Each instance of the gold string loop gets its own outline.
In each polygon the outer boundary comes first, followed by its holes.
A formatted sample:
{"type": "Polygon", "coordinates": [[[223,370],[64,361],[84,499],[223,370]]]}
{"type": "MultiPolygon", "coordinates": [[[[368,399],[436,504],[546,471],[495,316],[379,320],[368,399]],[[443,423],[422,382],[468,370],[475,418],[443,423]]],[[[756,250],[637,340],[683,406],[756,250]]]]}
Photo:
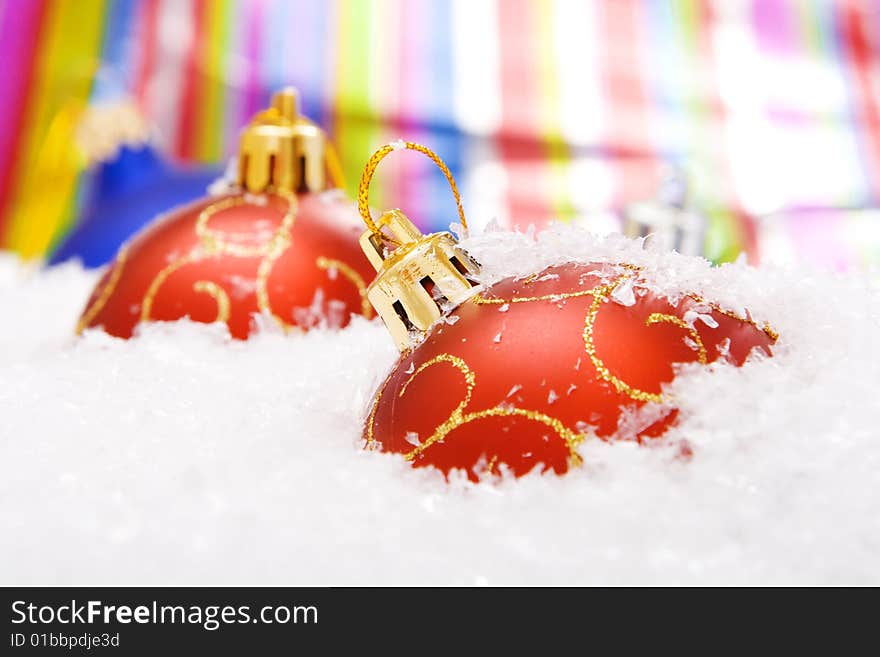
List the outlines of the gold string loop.
{"type": "Polygon", "coordinates": [[[455,180],[447,166],[439,156],[427,147],[417,143],[408,141],[399,141],[384,145],[372,154],[365,167],[360,182],[358,192],[358,206],[360,214],[366,225],[374,235],[380,234],[380,229],[371,217],[369,207],[369,190],[372,178],[380,161],[393,151],[406,149],[420,152],[430,158],[444,174],[451,188],[456,204],[460,221],[466,235],[468,228],[459,193],[455,180]]]}

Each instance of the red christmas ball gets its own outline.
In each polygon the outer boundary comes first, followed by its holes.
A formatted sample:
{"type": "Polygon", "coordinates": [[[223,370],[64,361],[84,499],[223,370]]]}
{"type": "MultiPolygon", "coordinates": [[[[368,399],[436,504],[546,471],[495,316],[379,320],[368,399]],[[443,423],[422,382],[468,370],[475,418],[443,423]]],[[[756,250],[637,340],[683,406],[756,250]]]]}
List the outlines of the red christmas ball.
{"type": "Polygon", "coordinates": [[[238,193],[202,200],[174,211],[150,225],[127,244],[98,283],[80,319],[78,330],[99,326],[112,335],[128,338],[140,322],[177,320],[186,317],[198,322],[226,322],[233,337],[246,339],[254,326],[253,316],[262,313],[272,316],[281,326],[307,328],[320,324],[340,328],[348,323],[352,312],[372,317],[372,310],[364,295],[365,282],[373,276],[373,269],[365,262],[357,242],[360,232],[353,204],[339,191],[292,194],[260,194],[238,193]]]}
{"type": "Polygon", "coordinates": [[[422,344],[402,356],[378,391],[364,429],[367,448],[402,454],[416,467],[433,466],[446,473],[460,467],[473,480],[504,465],[518,477],[538,466],[561,474],[579,462],[576,446],[590,434],[605,439],[628,436],[641,440],[661,435],[676,418],[675,404],[662,393],[661,385],[673,379],[675,363],[710,362],[725,358],[740,366],[754,348],[769,354],[777,335],[770,329],[691,294],[674,300],[649,290],[638,267],[592,263],[554,266],[528,278],[507,278],[470,298],[432,327],[422,344]],[[650,402],[655,413],[632,413],[650,402]]]}
{"type": "Polygon", "coordinates": [[[257,313],[270,316],[284,327],[310,328],[321,323],[336,328],[347,324],[352,313],[373,314],[366,297],[365,282],[374,275],[358,248],[359,228],[354,205],[340,192],[327,189],[343,186],[339,160],[321,128],[299,114],[297,90],[288,87],[273,95],[271,107],[257,114],[242,132],[238,153],[237,192],[204,200],[175,210],[146,229],[123,248],[94,291],[79,322],[78,330],[100,326],[113,335],[128,338],[140,322],[177,320],[186,317],[199,322],[225,322],[234,337],[244,339],[251,333],[257,313]]]}

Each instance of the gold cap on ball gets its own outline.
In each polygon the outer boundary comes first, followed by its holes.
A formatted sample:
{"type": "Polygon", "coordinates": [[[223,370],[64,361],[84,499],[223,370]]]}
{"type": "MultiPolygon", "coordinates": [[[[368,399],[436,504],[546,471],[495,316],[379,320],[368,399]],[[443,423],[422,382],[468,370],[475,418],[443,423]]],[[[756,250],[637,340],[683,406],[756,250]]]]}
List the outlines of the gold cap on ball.
{"type": "Polygon", "coordinates": [[[398,246],[389,252],[386,240],[369,230],[365,231],[360,240],[361,247],[379,274],[367,289],[367,298],[387,327],[399,350],[406,351],[416,346],[435,322],[471,295],[473,284],[465,276],[478,273],[477,265],[458,244],[450,233],[444,232],[423,235],[401,211],[394,209],[383,214],[377,225],[381,229],[387,227],[393,235],[398,246]]]}
{"type": "Polygon", "coordinates": [[[245,190],[256,193],[272,191],[279,193],[313,192],[322,191],[331,186],[343,186],[337,158],[323,130],[311,121],[298,113],[298,94],[295,88],[288,87],[274,94],[271,107],[257,114],[241,134],[238,158],[238,183],[245,190]],[[328,182],[328,169],[333,179],[332,185],[328,182]]]}
{"type": "Polygon", "coordinates": [[[463,229],[467,227],[458,192],[450,172],[437,155],[425,147],[411,142],[397,142],[379,149],[368,162],[360,184],[359,203],[361,214],[368,228],[360,238],[361,248],[377,272],[376,278],[367,288],[367,298],[385,324],[400,351],[408,351],[420,343],[434,323],[471,295],[475,284],[468,279],[478,273],[480,267],[460,246],[451,233],[443,231],[424,236],[404,213],[397,209],[386,211],[376,223],[370,215],[367,199],[370,181],[379,161],[393,150],[410,149],[425,153],[441,168],[449,181],[458,207],[463,229]]]}

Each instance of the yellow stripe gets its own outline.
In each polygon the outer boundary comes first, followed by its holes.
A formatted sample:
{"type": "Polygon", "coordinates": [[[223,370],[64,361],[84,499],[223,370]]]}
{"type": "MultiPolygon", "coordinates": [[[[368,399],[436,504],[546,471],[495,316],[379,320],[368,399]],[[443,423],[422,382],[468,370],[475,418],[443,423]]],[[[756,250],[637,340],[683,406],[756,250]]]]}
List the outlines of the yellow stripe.
{"type": "Polygon", "coordinates": [[[224,57],[227,45],[231,6],[229,0],[216,0],[208,4],[206,23],[205,46],[201,56],[207,76],[202,98],[197,99],[197,106],[202,108],[203,115],[196,125],[199,132],[196,156],[198,160],[205,162],[221,162],[224,156],[222,143],[224,119],[223,115],[225,83],[224,57]]]}
{"type": "Polygon", "coordinates": [[[571,160],[569,150],[562,136],[560,126],[560,110],[559,73],[554,50],[555,34],[552,15],[557,11],[556,2],[535,0],[532,5],[537,25],[538,53],[538,82],[540,90],[540,97],[536,99],[540,107],[539,129],[545,140],[550,187],[549,192],[551,205],[555,219],[569,221],[576,215],[570,196],[567,171],[571,160]]]}
{"type": "MultiPolygon", "coordinates": [[[[348,184],[347,192],[352,196],[356,195],[365,153],[371,153],[381,142],[374,111],[370,103],[371,95],[376,93],[374,76],[376,71],[370,64],[377,54],[371,52],[373,28],[379,11],[379,4],[361,0],[341,0],[335,5],[338,13],[337,33],[335,41],[338,45],[336,101],[337,113],[333,138],[336,143],[345,145],[340,153],[348,184]]],[[[376,187],[373,199],[382,208],[383,198],[381,184],[376,187]]]]}
{"type": "Polygon", "coordinates": [[[24,122],[23,156],[18,163],[18,177],[10,214],[9,247],[27,258],[42,256],[60,231],[71,222],[77,181],[83,165],[82,159],[72,146],[73,134],[79,114],[87,103],[93,79],[99,65],[106,0],[56,0],[50,3],[34,76],[36,81],[29,112],[24,122]]]}

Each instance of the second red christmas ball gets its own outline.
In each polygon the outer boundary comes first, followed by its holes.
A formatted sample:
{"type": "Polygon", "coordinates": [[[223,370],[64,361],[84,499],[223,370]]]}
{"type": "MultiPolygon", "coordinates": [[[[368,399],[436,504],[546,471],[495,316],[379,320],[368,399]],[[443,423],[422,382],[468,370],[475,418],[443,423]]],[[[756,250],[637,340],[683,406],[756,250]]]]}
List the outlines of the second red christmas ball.
{"type": "Polygon", "coordinates": [[[608,438],[624,435],[641,440],[662,434],[675,418],[674,401],[663,396],[661,385],[673,380],[675,363],[710,362],[724,358],[740,366],[754,348],[769,354],[776,335],[770,329],[711,305],[696,296],[685,296],[675,303],[649,290],[637,268],[617,265],[573,263],[550,267],[530,277],[505,279],[472,297],[438,322],[419,346],[403,355],[379,391],[365,428],[366,443],[381,450],[404,454],[416,467],[430,465],[446,472],[461,467],[472,480],[505,466],[519,477],[539,465],[561,474],[578,461],[577,446],[587,435],[608,438]],[[652,401],[656,412],[640,415],[632,411],[652,401]]]}
{"type": "Polygon", "coordinates": [[[332,189],[327,174],[334,171],[335,158],[322,131],[296,113],[296,96],[290,89],[275,96],[272,108],[258,115],[243,133],[239,161],[238,190],[176,209],[152,224],[123,247],[94,290],[79,321],[78,331],[99,326],[112,335],[129,338],[140,322],[188,319],[201,322],[224,322],[234,338],[247,338],[256,325],[255,317],[261,314],[282,326],[306,329],[319,325],[338,327],[348,324],[352,313],[373,316],[364,289],[373,273],[356,243],[360,232],[354,204],[339,190],[332,189]]]}

